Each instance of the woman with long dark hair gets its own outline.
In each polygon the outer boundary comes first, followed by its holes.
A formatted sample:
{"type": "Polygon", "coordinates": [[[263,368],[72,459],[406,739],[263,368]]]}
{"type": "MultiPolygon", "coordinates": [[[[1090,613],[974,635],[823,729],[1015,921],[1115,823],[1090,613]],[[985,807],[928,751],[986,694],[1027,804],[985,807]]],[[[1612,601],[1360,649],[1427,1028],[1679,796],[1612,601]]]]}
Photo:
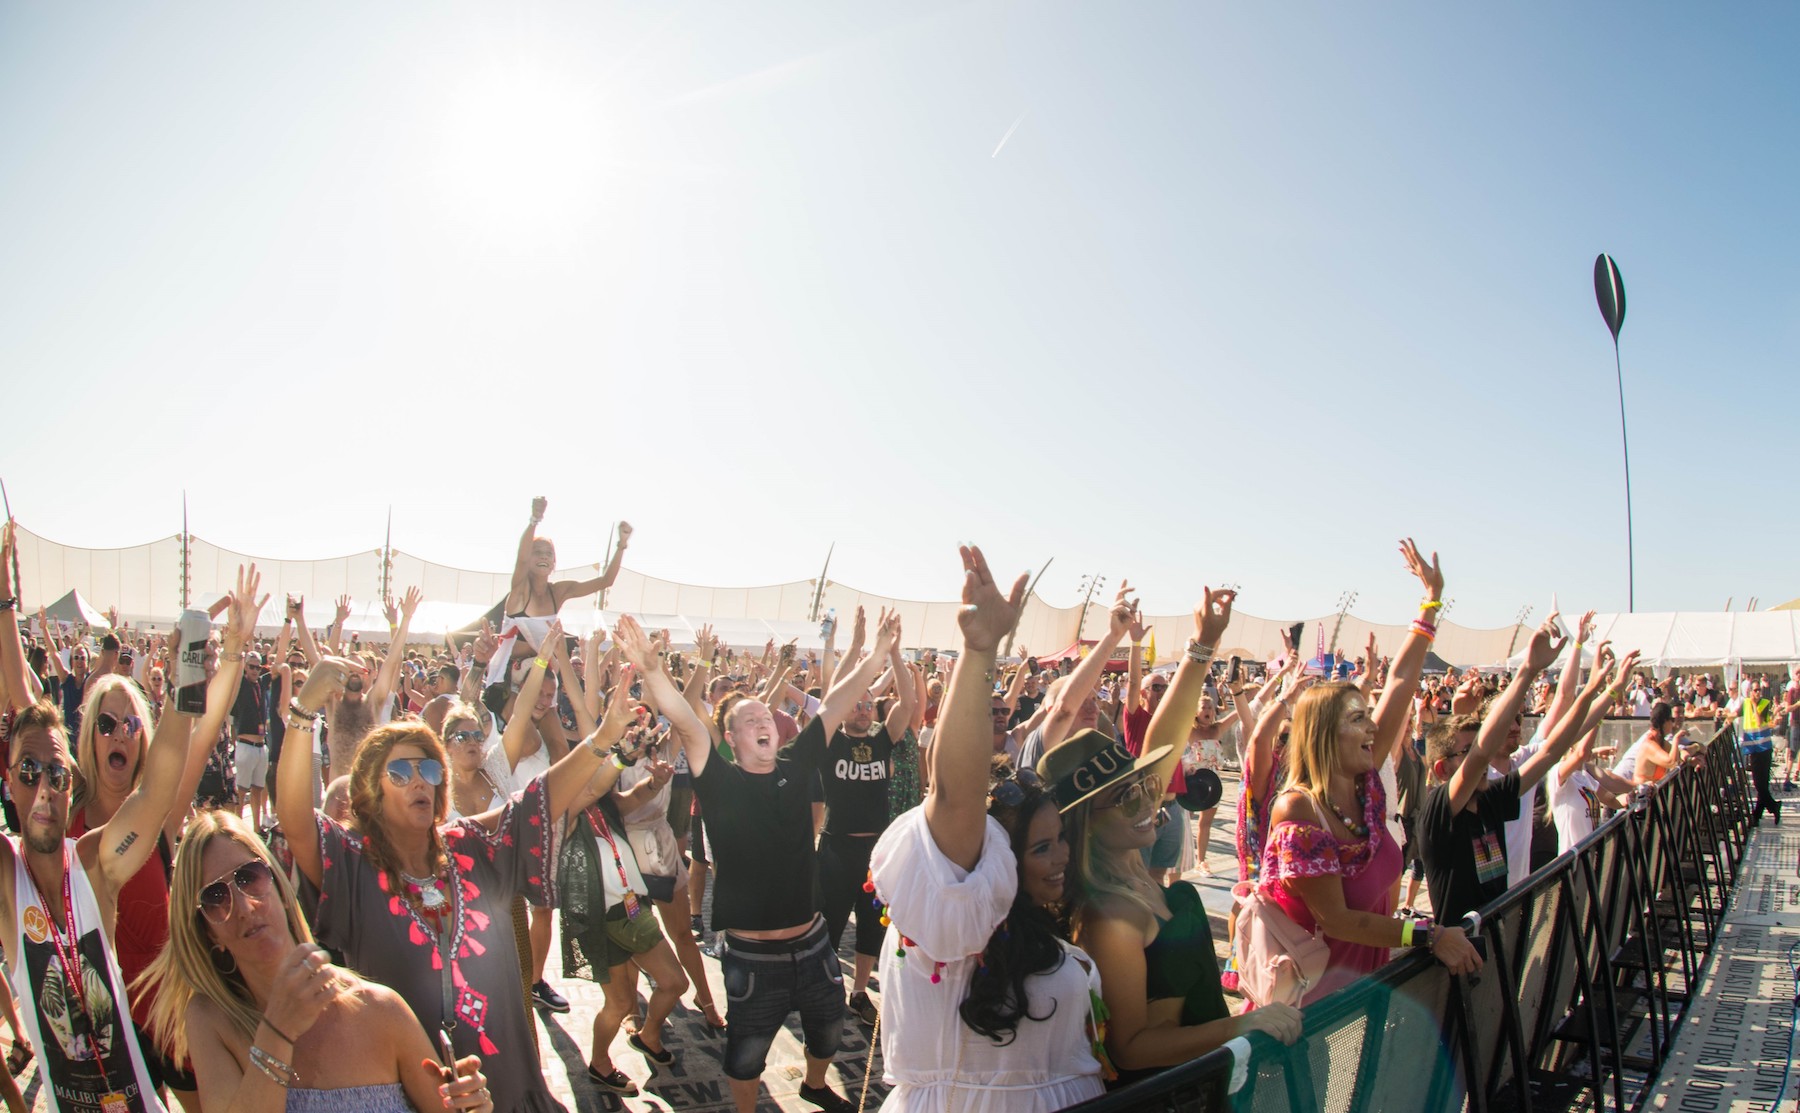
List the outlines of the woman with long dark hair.
{"type": "Polygon", "coordinates": [[[1099,1050],[1104,1018],[1093,960],[1059,937],[1057,917],[1069,854],[1056,801],[1031,771],[998,764],[990,781],[991,741],[990,698],[997,645],[1016,622],[1024,593],[1024,576],[1003,596],[978,548],[963,548],[963,648],[943,703],[928,759],[933,790],[921,805],[898,816],[878,841],[871,860],[871,881],[892,925],[882,957],[879,1034],[890,1092],[883,1110],[971,1113],[1048,1113],[1102,1094],[1103,1063],[1099,1050]]]}

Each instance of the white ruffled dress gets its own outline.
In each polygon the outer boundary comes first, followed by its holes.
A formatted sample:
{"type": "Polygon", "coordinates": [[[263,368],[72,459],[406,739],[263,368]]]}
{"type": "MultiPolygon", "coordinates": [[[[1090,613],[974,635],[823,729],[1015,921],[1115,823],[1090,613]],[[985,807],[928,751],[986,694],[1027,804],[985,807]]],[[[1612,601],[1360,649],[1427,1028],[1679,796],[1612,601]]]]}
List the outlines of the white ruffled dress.
{"type": "Polygon", "coordinates": [[[880,1035],[885,1081],[893,1088],[882,1107],[884,1113],[1050,1113],[1102,1095],[1101,1065],[1093,1053],[1094,1025],[1091,1003],[1101,990],[1097,968],[1083,950],[1064,942],[1067,960],[1054,970],[1027,979],[1029,1013],[1047,1020],[1022,1020],[1012,1041],[1004,1047],[970,1029],[957,1013],[992,933],[1007,916],[1018,887],[1017,864],[1004,829],[989,817],[981,857],[972,871],[959,869],[937,848],[920,805],[897,817],[878,841],[870,864],[878,896],[886,903],[891,922],[880,961],[880,1035]],[[905,959],[895,954],[906,938],[905,959]]]}

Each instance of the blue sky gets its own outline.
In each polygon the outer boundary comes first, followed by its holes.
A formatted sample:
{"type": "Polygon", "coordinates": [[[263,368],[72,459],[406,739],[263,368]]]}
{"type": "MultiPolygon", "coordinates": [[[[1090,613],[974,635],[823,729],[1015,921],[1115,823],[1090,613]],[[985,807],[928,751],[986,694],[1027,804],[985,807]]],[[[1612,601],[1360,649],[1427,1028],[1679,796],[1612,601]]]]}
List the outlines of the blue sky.
{"type": "Polygon", "coordinates": [[[1799,595],[1783,481],[1793,458],[1800,288],[1796,275],[1796,10],[1780,6],[1544,5],[1526,7],[1152,4],[321,4],[298,7],[198,4],[160,8],[0,7],[0,349],[14,421],[0,463],[20,521],[69,544],[125,545],[176,532],[185,487],[197,533],[230,548],[295,558],[378,546],[390,504],[399,547],[448,564],[505,568],[532,495],[546,494],[564,559],[598,559],[616,517],[638,526],[633,567],[688,582],[754,584],[812,576],[835,540],[832,578],[896,596],[940,598],[955,590],[953,544],[981,540],[1002,569],[1051,567],[1040,592],[1066,604],[1084,571],[1131,578],[1155,613],[1188,608],[1204,583],[1240,582],[1251,614],[1314,615],[1354,587],[1369,618],[1394,620],[1415,595],[1393,550],[1403,534],[1443,553],[1458,622],[1508,624],[1522,603],[1624,608],[1625,535],[1613,355],[1591,291],[1596,252],[1618,259],[1630,297],[1622,345],[1633,451],[1639,610],[1703,609],[1799,595]]]}

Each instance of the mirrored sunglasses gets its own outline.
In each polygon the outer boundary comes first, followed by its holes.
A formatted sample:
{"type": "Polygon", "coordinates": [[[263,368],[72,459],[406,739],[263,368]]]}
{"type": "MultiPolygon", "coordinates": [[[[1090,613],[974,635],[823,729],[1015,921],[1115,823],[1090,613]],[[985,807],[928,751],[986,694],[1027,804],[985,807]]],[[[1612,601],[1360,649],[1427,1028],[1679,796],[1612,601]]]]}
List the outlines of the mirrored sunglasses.
{"type": "Polygon", "coordinates": [[[428,785],[437,786],[443,783],[444,768],[442,763],[434,758],[416,758],[412,759],[394,759],[387,764],[386,770],[389,780],[400,787],[409,784],[416,775],[423,778],[428,785]]]}
{"type": "Polygon", "coordinates": [[[197,907],[210,923],[218,924],[228,920],[233,910],[232,886],[249,898],[266,901],[273,890],[273,872],[266,862],[254,859],[238,866],[233,871],[205,886],[200,891],[197,907]]]}
{"type": "Polygon", "coordinates": [[[35,758],[27,757],[20,760],[14,767],[21,783],[26,787],[35,788],[43,777],[48,776],[50,788],[58,792],[66,792],[70,786],[72,774],[70,768],[59,762],[41,763],[35,758]]]}
{"type": "Polygon", "coordinates": [[[1042,789],[1043,782],[1036,772],[1029,768],[1014,770],[1007,766],[1004,777],[990,788],[989,799],[991,803],[997,803],[1005,807],[1016,807],[1021,804],[1027,790],[1042,789]]]}
{"type": "Polygon", "coordinates": [[[96,731],[99,735],[109,737],[114,735],[121,725],[125,726],[132,735],[136,733],[142,728],[142,721],[136,715],[128,715],[121,719],[105,712],[99,712],[95,718],[96,731]]]}

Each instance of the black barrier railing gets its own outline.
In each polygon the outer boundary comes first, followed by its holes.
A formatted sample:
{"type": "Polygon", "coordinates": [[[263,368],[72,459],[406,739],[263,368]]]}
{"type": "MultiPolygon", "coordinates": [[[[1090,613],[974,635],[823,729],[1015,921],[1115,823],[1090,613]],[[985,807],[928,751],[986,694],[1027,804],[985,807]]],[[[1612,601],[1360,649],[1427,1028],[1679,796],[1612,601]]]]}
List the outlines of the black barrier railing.
{"type": "Polygon", "coordinates": [[[1704,763],[1684,767],[1640,792],[1632,807],[1609,818],[1586,840],[1480,911],[1478,931],[1487,941],[1489,962],[1477,976],[1451,977],[1427,954],[1409,953],[1371,975],[1305,1008],[1303,1037],[1291,1048],[1257,1035],[1079,1107],[1085,1113],[1231,1110],[1235,1113],[1468,1110],[1472,1113],[1553,1113],[1578,1107],[1641,1110],[1666,1059],[1722,920],[1748,838],[1750,782],[1732,731],[1727,726],[1706,742],[1704,763]]]}

